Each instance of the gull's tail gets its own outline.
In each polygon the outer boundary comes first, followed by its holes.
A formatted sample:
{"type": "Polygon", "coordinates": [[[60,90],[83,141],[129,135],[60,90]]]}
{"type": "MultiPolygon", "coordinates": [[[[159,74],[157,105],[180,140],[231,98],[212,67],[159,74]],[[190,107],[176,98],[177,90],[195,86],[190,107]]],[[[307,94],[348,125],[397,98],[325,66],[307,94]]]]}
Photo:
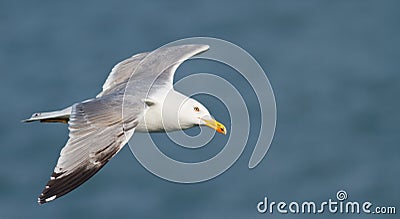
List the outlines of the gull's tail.
{"type": "Polygon", "coordinates": [[[62,110],[55,111],[49,112],[34,113],[31,117],[31,118],[24,120],[21,121],[23,122],[32,122],[36,121],[45,122],[55,122],[68,123],[71,112],[71,107],[69,107],[62,110]]]}

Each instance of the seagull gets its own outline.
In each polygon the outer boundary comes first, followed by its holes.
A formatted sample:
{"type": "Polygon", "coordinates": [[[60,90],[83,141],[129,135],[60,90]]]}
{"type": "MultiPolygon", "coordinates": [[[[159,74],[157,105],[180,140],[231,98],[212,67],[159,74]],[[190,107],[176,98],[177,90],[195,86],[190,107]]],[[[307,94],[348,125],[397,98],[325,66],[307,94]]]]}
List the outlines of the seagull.
{"type": "Polygon", "coordinates": [[[49,112],[35,113],[23,122],[59,122],[68,124],[69,132],[69,139],[61,151],[56,165],[50,179],[38,198],[38,203],[43,204],[54,200],[70,192],[85,182],[95,174],[114,156],[119,152],[132,136],[134,132],[166,132],[187,129],[192,127],[205,125],[223,134],[227,132],[226,128],[212,117],[207,108],[196,100],[174,90],[173,85],[174,73],[181,63],[193,56],[209,49],[209,45],[192,44],[157,48],[155,51],[137,54],[115,65],[105,82],[100,93],[94,98],[76,103],[71,106],[61,110],[49,112]]]}

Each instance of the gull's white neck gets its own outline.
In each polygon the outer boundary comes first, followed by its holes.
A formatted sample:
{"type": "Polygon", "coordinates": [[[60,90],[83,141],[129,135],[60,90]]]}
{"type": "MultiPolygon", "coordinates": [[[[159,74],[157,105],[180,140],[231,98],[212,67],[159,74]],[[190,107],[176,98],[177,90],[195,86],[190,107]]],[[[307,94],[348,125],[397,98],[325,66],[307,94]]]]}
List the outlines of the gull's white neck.
{"type": "Polygon", "coordinates": [[[136,131],[141,132],[156,132],[173,131],[185,129],[192,127],[194,125],[179,119],[180,107],[188,97],[172,89],[166,94],[155,95],[150,100],[153,104],[149,106],[146,110],[144,116],[140,121],[137,127],[136,126],[136,131]]]}

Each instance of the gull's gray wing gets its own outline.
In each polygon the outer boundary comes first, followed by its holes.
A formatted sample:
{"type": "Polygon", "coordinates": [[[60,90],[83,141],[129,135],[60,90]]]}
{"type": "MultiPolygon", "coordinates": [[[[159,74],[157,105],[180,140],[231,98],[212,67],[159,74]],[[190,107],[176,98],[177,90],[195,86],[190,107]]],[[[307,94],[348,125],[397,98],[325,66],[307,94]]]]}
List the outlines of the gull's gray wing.
{"type": "Polygon", "coordinates": [[[133,56],[120,62],[114,66],[102,87],[102,91],[96,96],[99,97],[104,96],[112,93],[119,92],[124,89],[129,79],[132,78],[132,81],[139,82],[146,87],[150,88],[153,82],[157,79],[156,85],[167,85],[172,88],[173,77],[176,70],[182,62],[199,53],[203,52],[209,48],[209,45],[192,44],[188,45],[184,45],[159,48],[151,52],[140,53],[133,56]]]}
{"type": "Polygon", "coordinates": [[[139,90],[145,94],[145,98],[156,99],[165,94],[171,89],[173,88],[173,81],[174,73],[181,63],[195,55],[209,49],[209,45],[193,44],[182,45],[159,48],[147,54],[139,63],[134,70],[129,81],[127,82],[126,89],[126,94],[134,94],[139,90]]]}
{"type": "Polygon", "coordinates": [[[203,52],[209,48],[209,45],[192,44],[190,45],[184,45],[159,48],[151,52],[148,52],[137,54],[115,65],[112,70],[103,86],[103,90],[96,96],[99,97],[114,94],[124,94],[127,90],[126,94],[131,95],[139,95],[144,99],[150,96],[156,97],[155,93],[165,93],[172,88],[174,73],[181,63],[199,53],[203,52]]]}
{"type": "Polygon", "coordinates": [[[132,135],[134,130],[137,125],[143,110],[138,107],[133,107],[132,112],[128,113],[133,116],[129,118],[122,118],[121,106],[122,106],[121,97],[115,96],[91,100],[73,105],[69,122],[69,139],[65,146],[61,151],[57,164],[45,188],[38,199],[38,202],[42,204],[53,200],[71,191],[86,181],[103,167],[126,143],[132,135]]]}

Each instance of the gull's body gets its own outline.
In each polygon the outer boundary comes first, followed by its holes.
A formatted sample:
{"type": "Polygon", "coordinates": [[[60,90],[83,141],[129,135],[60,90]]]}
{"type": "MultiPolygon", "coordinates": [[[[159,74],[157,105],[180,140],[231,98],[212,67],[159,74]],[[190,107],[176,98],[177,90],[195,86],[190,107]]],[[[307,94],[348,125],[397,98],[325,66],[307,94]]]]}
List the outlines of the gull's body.
{"type": "Polygon", "coordinates": [[[128,141],[135,131],[144,132],[172,131],[190,128],[196,125],[206,125],[222,133],[226,133],[224,126],[213,119],[207,109],[201,103],[174,90],[172,85],[174,72],[182,62],[195,55],[208,49],[207,45],[184,45],[178,46],[161,48],[149,53],[138,54],[119,63],[114,67],[103,86],[103,90],[95,98],[78,103],[62,110],[44,113],[35,113],[26,122],[38,121],[45,122],[61,122],[68,123],[70,132],[68,141],[61,151],[57,164],[51,177],[38,199],[38,203],[45,203],[53,200],[71,191],[86,181],[105,165],[128,141]]]}

